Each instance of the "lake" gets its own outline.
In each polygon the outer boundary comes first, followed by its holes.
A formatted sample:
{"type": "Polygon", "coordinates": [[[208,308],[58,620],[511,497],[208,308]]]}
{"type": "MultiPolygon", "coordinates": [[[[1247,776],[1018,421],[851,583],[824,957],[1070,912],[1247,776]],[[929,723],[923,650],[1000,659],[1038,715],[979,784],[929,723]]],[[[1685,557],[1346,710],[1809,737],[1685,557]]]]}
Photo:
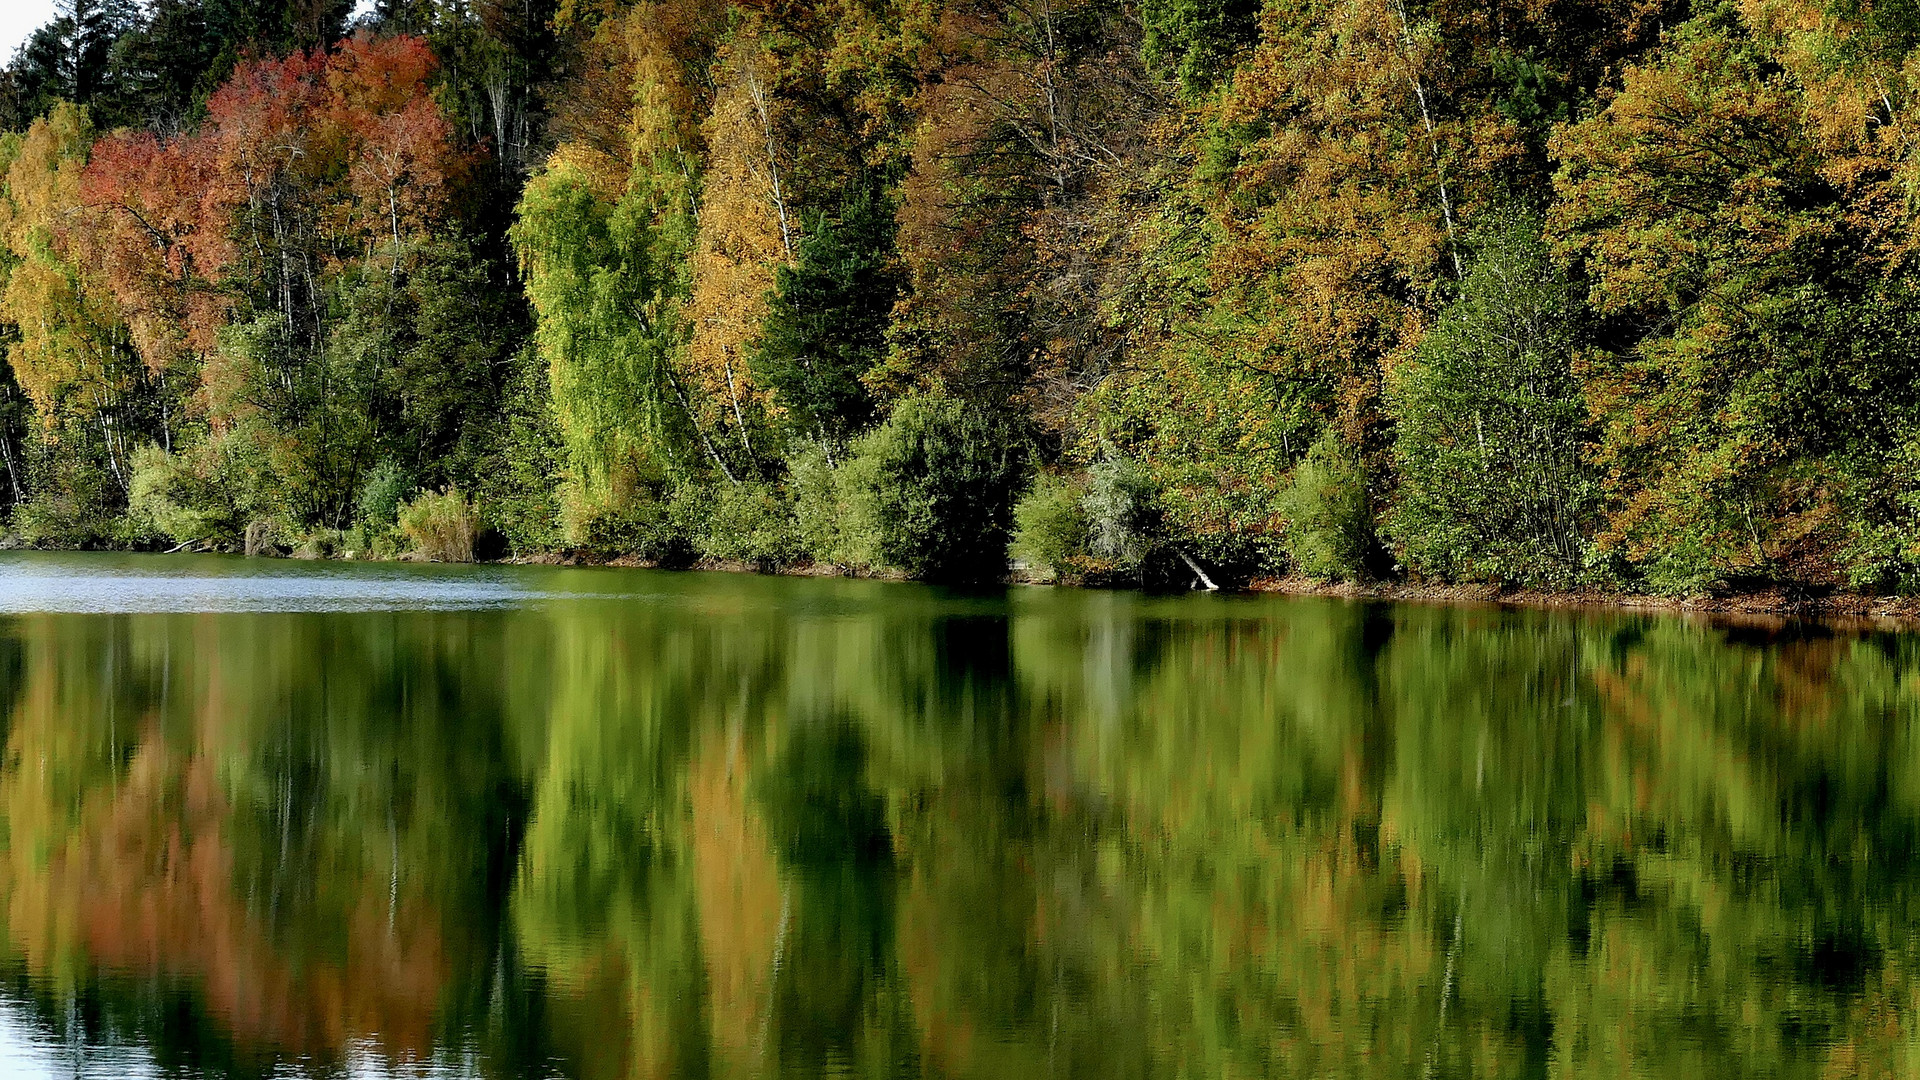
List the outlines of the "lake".
{"type": "Polygon", "coordinates": [[[1822,1077],[1920,1074],[1920,640],[1906,634],[1656,615],[1030,589],[965,594],[903,584],[601,569],[320,565],[208,557],[0,554],[0,680],[7,743],[0,786],[0,1073],[55,1076],[914,1077],[1822,1077]]]}

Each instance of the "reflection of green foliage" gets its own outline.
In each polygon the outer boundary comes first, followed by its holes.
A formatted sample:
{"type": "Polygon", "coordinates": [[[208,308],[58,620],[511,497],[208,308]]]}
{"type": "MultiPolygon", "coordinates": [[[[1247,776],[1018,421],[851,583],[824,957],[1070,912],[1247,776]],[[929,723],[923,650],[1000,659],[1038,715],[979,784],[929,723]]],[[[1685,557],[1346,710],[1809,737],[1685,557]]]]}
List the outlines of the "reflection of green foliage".
{"type": "Polygon", "coordinates": [[[772,766],[762,792],[775,835],[781,839],[784,856],[802,867],[868,866],[885,860],[890,853],[883,801],[865,784],[865,750],[858,733],[848,726],[835,726],[822,733],[803,727],[792,739],[786,755],[772,766]]]}
{"type": "MultiPolygon", "coordinates": [[[[50,1015],[86,993],[146,1039],[155,983],[101,980],[83,927],[32,923],[34,906],[60,911],[59,864],[144,821],[221,843],[240,925],[299,977],[349,963],[366,936],[437,934],[439,959],[426,972],[438,1039],[475,1048],[488,1074],[634,1075],[1103,1075],[1819,1075],[1848,1068],[1902,1075],[1916,1067],[1906,1030],[1920,880],[1906,855],[1920,845],[1920,643],[1624,616],[1022,591],[984,597],[873,583],[527,570],[529,585],[561,595],[634,586],[649,601],[578,599],[502,613],[15,619],[0,638],[9,701],[4,929],[50,1015]],[[216,803],[189,800],[195,762],[214,765],[216,803]]],[[[177,963],[166,985],[198,1019],[183,1037],[247,1063],[278,1060],[193,999],[202,971],[177,963]]]]}
{"type": "Polygon", "coordinates": [[[771,831],[795,880],[790,932],[784,942],[771,1020],[778,1025],[782,1064],[808,1074],[828,1071],[835,1060],[861,1060],[868,1075],[886,1075],[912,1051],[893,948],[896,888],[885,805],[866,777],[866,752],[860,732],[848,724],[802,724],[794,729],[783,754],[770,764],[760,783],[771,831]],[[865,1021],[876,1014],[887,1021],[876,1034],[865,1021]]]}

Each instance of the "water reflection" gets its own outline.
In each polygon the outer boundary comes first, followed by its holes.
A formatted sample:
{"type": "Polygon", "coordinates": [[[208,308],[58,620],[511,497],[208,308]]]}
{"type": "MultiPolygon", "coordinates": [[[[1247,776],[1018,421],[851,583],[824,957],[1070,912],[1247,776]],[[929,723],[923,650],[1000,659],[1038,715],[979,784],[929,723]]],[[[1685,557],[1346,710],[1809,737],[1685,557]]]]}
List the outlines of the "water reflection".
{"type": "Polygon", "coordinates": [[[490,572],[521,600],[460,610],[11,616],[0,620],[0,689],[8,748],[0,778],[0,1068],[103,1075],[858,1076],[1180,1076],[1913,1075],[1920,730],[1914,637],[1628,616],[1023,591],[979,598],[863,583],[531,570],[490,572]]]}

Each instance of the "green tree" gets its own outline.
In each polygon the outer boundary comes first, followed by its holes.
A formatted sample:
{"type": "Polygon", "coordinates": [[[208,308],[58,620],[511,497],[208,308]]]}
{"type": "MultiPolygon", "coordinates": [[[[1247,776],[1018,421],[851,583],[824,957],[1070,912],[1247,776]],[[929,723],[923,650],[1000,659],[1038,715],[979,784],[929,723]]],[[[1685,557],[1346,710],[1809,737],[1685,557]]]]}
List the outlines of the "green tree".
{"type": "Polygon", "coordinates": [[[1373,541],[1372,517],[1364,467],[1350,448],[1330,432],[1316,441],[1295,471],[1282,500],[1287,517],[1286,546],[1294,570],[1309,577],[1336,580],[1353,580],[1362,577],[1373,541]]]}
{"type": "Polygon", "coordinates": [[[1188,93],[1204,92],[1233,70],[1240,53],[1258,40],[1261,0],[1143,0],[1140,16],[1145,28],[1143,51],[1147,60],[1174,74],[1188,93]]]}
{"type": "Polygon", "coordinates": [[[1537,218],[1510,212],[1482,225],[1469,275],[1435,327],[1389,385],[1388,409],[1394,425],[1398,488],[1386,527],[1409,565],[1422,574],[1453,579],[1565,584],[1581,572],[1585,531],[1596,508],[1596,485],[1587,468],[1586,407],[1573,368],[1581,340],[1582,300],[1577,289],[1552,264],[1537,218]]]}
{"type": "Polygon", "coordinates": [[[547,365],[553,405],[566,448],[570,475],[586,505],[611,506],[622,489],[671,465],[691,465],[684,382],[675,367],[674,353],[686,340],[680,306],[687,294],[686,258],[691,246],[691,214],[671,188],[653,190],[643,179],[616,200],[601,196],[585,169],[562,158],[527,185],[513,233],[537,321],[533,339],[547,365]]]}
{"type": "Polygon", "coordinates": [[[836,216],[819,216],[797,250],[795,262],[778,269],[775,290],[755,357],[755,374],[773,391],[795,435],[838,443],[864,430],[872,421],[875,402],[862,379],[884,354],[893,307],[904,286],[896,257],[894,211],[885,197],[864,190],[849,198],[836,216]]]}

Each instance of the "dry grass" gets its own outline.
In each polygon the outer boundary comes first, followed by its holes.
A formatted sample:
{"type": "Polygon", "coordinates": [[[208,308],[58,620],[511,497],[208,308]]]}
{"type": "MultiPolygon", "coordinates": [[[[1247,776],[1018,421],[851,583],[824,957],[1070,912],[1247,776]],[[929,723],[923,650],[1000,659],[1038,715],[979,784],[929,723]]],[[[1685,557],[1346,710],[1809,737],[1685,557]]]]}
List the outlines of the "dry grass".
{"type": "Polygon", "coordinates": [[[473,562],[476,535],[479,529],[479,516],[476,507],[455,487],[439,493],[423,493],[401,508],[399,514],[399,530],[411,545],[414,556],[433,562],[473,562]]]}

